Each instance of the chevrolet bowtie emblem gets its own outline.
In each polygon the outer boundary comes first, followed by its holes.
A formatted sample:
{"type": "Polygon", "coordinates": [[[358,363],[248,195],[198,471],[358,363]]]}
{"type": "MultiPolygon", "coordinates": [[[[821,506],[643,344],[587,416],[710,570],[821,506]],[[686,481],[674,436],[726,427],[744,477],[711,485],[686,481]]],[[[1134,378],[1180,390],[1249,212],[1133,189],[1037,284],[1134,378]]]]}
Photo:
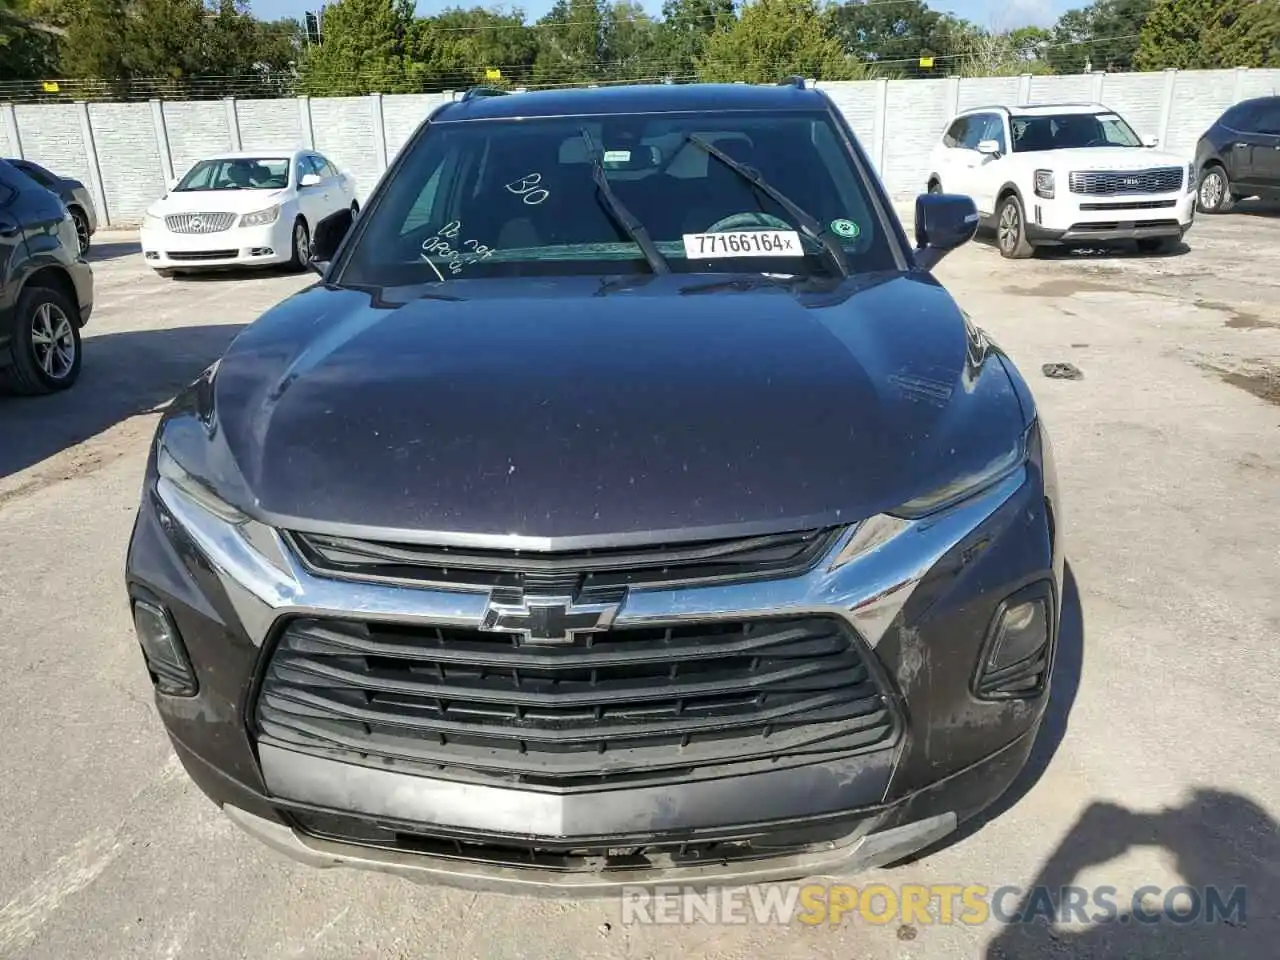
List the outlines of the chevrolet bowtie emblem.
{"type": "Polygon", "coordinates": [[[523,642],[533,644],[572,644],[578,634],[604,631],[609,628],[618,609],[618,603],[574,604],[571,597],[544,597],[532,596],[515,603],[490,602],[480,629],[487,631],[517,634],[523,642]]]}

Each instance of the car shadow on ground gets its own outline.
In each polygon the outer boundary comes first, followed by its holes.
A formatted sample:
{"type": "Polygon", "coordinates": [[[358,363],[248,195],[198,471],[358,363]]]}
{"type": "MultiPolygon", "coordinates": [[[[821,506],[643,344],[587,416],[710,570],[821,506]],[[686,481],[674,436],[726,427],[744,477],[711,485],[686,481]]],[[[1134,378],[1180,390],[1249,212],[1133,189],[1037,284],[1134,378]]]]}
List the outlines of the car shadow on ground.
{"type": "Polygon", "coordinates": [[[967,838],[1010,809],[1028,793],[1042,777],[1066,735],[1070,713],[1075,701],[1082,676],[1085,626],[1079,591],[1070,563],[1065,566],[1063,589],[1063,603],[1049,699],[1026,764],[1004,794],[982,812],[961,824],[958,830],[934,844],[894,865],[904,865],[925,859],[967,838]]]}
{"type": "Polygon", "coordinates": [[[289,276],[297,276],[307,272],[286,264],[263,267],[242,267],[210,268],[188,272],[177,272],[169,278],[174,282],[187,283],[243,281],[249,279],[260,279],[289,276]]]}
{"type": "Polygon", "coordinates": [[[1226,213],[1215,216],[1229,217],[1236,214],[1274,219],[1280,219],[1280,199],[1275,200],[1255,198],[1236,201],[1226,213]]]}
{"type": "Polygon", "coordinates": [[[105,262],[138,254],[142,251],[140,245],[137,241],[127,241],[125,242],[110,242],[92,243],[86,255],[87,261],[91,263],[105,262]]]}
{"type": "MultiPolygon", "coordinates": [[[[1079,246],[1043,246],[1035,248],[1032,259],[1046,261],[1077,260],[1099,261],[1114,259],[1167,259],[1181,257],[1191,252],[1190,246],[1184,241],[1180,241],[1177,247],[1168,251],[1159,252],[1143,251],[1133,241],[1120,241],[1110,245],[1097,247],[1079,246]]],[[[995,231],[985,227],[976,235],[975,240],[979,245],[989,248],[995,254],[999,255],[995,231]]]]}
{"type": "Polygon", "coordinates": [[[0,394],[0,479],[44,461],[136,415],[162,406],[223,353],[243,324],[226,324],[112,333],[88,337],[83,342],[83,366],[79,380],[70,390],[42,397],[16,397],[0,394]]]}
{"type": "Polygon", "coordinates": [[[1113,803],[1096,802],[1089,806],[1028,887],[1009,891],[1000,906],[1002,926],[985,951],[985,960],[1038,960],[1061,957],[1170,960],[1227,957],[1247,959],[1276,956],[1275,932],[1280,915],[1279,826],[1259,804],[1237,793],[1201,788],[1192,793],[1184,804],[1150,812],[1136,812],[1113,803]],[[1125,887],[1099,869],[1137,848],[1162,848],[1180,879],[1170,881],[1167,871],[1125,887]],[[1085,872],[1103,886],[1085,886],[1085,872]],[[1141,887],[1149,884],[1146,898],[1141,887]]]}

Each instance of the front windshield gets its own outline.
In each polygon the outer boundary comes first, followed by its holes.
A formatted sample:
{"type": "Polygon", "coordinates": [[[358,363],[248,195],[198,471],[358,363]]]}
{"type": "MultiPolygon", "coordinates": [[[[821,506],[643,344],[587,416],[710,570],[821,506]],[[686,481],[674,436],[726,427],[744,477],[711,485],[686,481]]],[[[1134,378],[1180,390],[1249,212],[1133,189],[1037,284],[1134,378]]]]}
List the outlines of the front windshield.
{"type": "Polygon", "coordinates": [[[836,274],[834,259],[780,203],[689,138],[695,136],[752,169],[838,239],[852,273],[896,269],[895,252],[838,130],[824,112],[727,112],[719,116],[677,113],[436,123],[415,143],[381,196],[362,216],[367,221],[343,268],[339,283],[383,287],[494,277],[643,273],[653,271],[635,238],[624,229],[593,181],[593,158],[600,157],[611,192],[639,222],[673,273],[734,272],[813,275],[836,274]]]}
{"type": "Polygon", "coordinates": [[[200,161],[191,168],[174,189],[178,192],[216,190],[263,190],[280,189],[288,186],[290,162],[285,158],[223,158],[200,161]]]}
{"type": "Polygon", "coordinates": [[[1029,152],[1088,147],[1141,147],[1142,141],[1119,115],[1112,113],[1074,113],[1037,116],[1013,116],[1010,120],[1014,152],[1029,152]]]}

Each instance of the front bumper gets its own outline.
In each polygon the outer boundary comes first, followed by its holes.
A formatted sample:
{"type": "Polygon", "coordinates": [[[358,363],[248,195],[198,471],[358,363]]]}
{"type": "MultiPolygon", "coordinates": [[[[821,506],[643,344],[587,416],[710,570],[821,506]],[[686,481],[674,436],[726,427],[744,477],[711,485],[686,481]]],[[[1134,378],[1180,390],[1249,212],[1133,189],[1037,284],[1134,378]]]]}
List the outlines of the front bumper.
{"type": "Polygon", "coordinates": [[[189,270],[215,267],[266,266],[284,263],[292,258],[292,226],[282,214],[273,224],[257,227],[236,227],[208,234],[183,234],[171,232],[162,225],[144,227],[139,235],[145,263],[154,269],[174,269],[189,270]]]}
{"type": "Polygon", "coordinates": [[[1037,245],[1064,245],[1084,243],[1182,237],[1193,225],[1195,213],[1195,193],[1180,192],[1163,195],[1096,197],[1066,194],[1059,199],[1047,200],[1033,197],[1028,200],[1027,239],[1037,245]]]}
{"type": "Polygon", "coordinates": [[[972,681],[994,613],[1005,599],[1033,582],[1053,585],[1049,659],[1052,663],[1062,571],[1051,454],[1040,444],[1026,467],[971,500],[914,524],[836,569],[830,562],[858,531],[850,531],[813,570],[788,579],[664,589],[631,589],[614,622],[618,626],[802,613],[840,616],[858,633],[878,667],[890,707],[904,721],[900,736],[869,752],[737,769],[732,766],[656,784],[519,788],[496,777],[486,780],[280,745],[255,733],[252,707],[281,622],[295,616],[361,616],[403,624],[474,624],[484,618],[489,594],[335,580],[308,572],[283,543],[274,563],[225,529],[225,524],[150,485],[131,541],[126,575],[131,595],[161,603],[170,612],[200,684],[195,697],[157,696],[157,704],[179,757],[195,783],[238,824],[282,852],[318,866],[354,866],[466,886],[585,895],[611,891],[624,884],[756,882],[859,869],[902,858],[933,843],[998,798],[1025,763],[1048,698],[1048,683],[1027,697],[995,701],[976,698],[972,681]]]}

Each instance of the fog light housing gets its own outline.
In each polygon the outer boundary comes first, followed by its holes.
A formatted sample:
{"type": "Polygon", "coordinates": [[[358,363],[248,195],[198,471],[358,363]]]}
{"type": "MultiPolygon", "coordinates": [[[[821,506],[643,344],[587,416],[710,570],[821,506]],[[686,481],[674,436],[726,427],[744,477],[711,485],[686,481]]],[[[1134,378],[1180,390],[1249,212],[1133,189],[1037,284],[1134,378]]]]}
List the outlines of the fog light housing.
{"type": "Polygon", "coordinates": [[[193,696],[197,691],[197,684],[178,631],[167,611],[159,605],[144,600],[134,599],[133,606],[135,631],[154,684],[160,692],[173,696],[193,696]]]}
{"type": "Polygon", "coordinates": [[[975,676],[973,693],[979,698],[988,700],[1030,698],[1040,695],[1048,682],[1053,629],[1053,592],[1048,582],[1040,582],[1017,592],[1001,603],[993,617],[975,676]]]}

